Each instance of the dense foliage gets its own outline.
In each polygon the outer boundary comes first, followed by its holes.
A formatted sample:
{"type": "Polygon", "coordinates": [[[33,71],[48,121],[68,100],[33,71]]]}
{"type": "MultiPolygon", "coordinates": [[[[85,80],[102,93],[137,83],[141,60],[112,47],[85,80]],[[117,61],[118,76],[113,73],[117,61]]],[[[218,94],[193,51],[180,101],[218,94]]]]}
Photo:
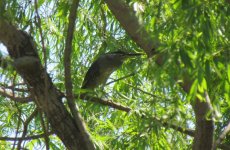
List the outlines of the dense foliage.
{"type": "MultiPolygon", "coordinates": [[[[197,118],[194,112],[194,103],[197,98],[204,103],[209,96],[211,110],[206,114],[206,119],[214,120],[215,126],[214,140],[218,139],[220,135],[229,122],[230,110],[230,17],[230,3],[226,0],[201,1],[197,0],[188,1],[182,0],[168,0],[164,1],[154,0],[130,0],[125,2],[134,10],[142,26],[155,41],[157,48],[157,52],[163,55],[161,65],[157,64],[155,56],[149,58],[145,55],[127,60],[122,67],[111,75],[106,86],[97,88],[93,95],[128,107],[132,110],[128,112],[75,97],[76,103],[94,143],[98,149],[192,149],[193,137],[185,131],[195,132],[197,118]],[[191,86],[187,92],[182,85],[187,83],[191,86]]],[[[43,64],[47,63],[47,70],[54,84],[60,91],[65,92],[63,66],[66,33],[71,2],[64,0],[39,0],[37,4],[38,10],[36,9],[34,1],[14,0],[2,0],[0,4],[0,17],[28,33],[34,40],[43,64]],[[45,56],[42,48],[41,29],[46,51],[45,56]],[[35,11],[38,11],[41,23],[38,22],[38,15],[35,11]]],[[[108,7],[103,1],[89,0],[82,0],[79,4],[73,42],[73,52],[71,56],[71,66],[74,94],[79,95],[81,85],[87,70],[94,60],[103,53],[123,49],[123,51],[145,53],[125,31],[108,7]]],[[[29,90],[30,88],[11,65],[0,68],[0,148],[13,149],[20,141],[22,146],[29,149],[43,149],[47,144],[42,135],[47,125],[45,116],[33,102],[21,103],[17,98],[33,98],[29,90]],[[41,138],[25,139],[34,135],[41,135],[41,138]],[[14,137],[18,138],[24,135],[24,140],[15,140],[14,137]],[[11,93],[13,97],[5,96],[5,92],[11,93]]],[[[64,149],[63,142],[54,134],[50,134],[48,144],[51,149],[64,149]]],[[[0,46],[2,60],[12,61],[4,51],[5,46],[0,46]]],[[[221,143],[225,145],[230,145],[230,139],[228,134],[221,143]]],[[[67,103],[64,97],[62,102],[67,103]]]]}

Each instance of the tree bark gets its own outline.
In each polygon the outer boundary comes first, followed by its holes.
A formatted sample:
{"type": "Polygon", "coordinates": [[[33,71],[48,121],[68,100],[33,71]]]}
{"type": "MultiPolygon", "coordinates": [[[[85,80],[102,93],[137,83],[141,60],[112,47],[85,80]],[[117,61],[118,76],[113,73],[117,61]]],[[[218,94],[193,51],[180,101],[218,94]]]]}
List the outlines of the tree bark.
{"type": "Polygon", "coordinates": [[[151,37],[140,23],[137,18],[134,11],[130,9],[128,5],[122,0],[105,0],[105,1],[116,18],[117,19],[128,34],[137,44],[140,47],[144,50],[149,57],[150,57],[157,53],[156,50],[157,46],[157,42],[152,39],[154,38],[151,37]]]}
{"type": "Polygon", "coordinates": [[[18,30],[7,22],[1,18],[0,23],[0,41],[6,46],[10,56],[14,60],[13,64],[16,70],[22,77],[31,87],[31,92],[34,96],[34,101],[37,106],[45,113],[52,128],[55,133],[63,142],[67,149],[72,150],[88,150],[87,145],[82,138],[81,133],[73,118],[67,110],[61,100],[61,95],[60,93],[53,84],[47,72],[45,72],[43,66],[42,68],[41,62],[38,56],[36,47],[33,41],[29,35],[22,31],[18,30]],[[48,78],[47,85],[45,85],[45,78],[48,78]],[[46,98],[45,95],[46,92],[48,93],[46,98]],[[49,91],[45,91],[46,88],[49,91]]]}
{"type": "Polygon", "coordinates": [[[203,101],[202,102],[198,99],[196,99],[193,108],[195,113],[196,121],[196,127],[194,139],[193,144],[193,150],[212,150],[213,146],[214,122],[212,118],[208,117],[208,115],[206,114],[210,113],[211,115],[211,110],[208,103],[203,101]]]}
{"type": "MultiPolygon", "coordinates": [[[[146,31],[143,27],[138,21],[138,19],[135,15],[135,12],[126,4],[124,0],[105,0],[109,8],[114,15],[127,33],[133,40],[135,42],[144,50],[149,57],[150,57],[157,54],[156,50],[158,45],[153,43],[157,43],[146,31]]],[[[207,119],[206,115],[211,112],[210,109],[208,102],[201,102],[198,98],[196,99],[195,100],[195,104],[193,104],[192,103],[195,114],[196,120],[196,128],[194,140],[193,147],[194,150],[211,150],[213,146],[213,145],[214,123],[212,119],[207,119]]],[[[192,82],[188,80],[184,80],[182,87],[187,93],[190,91],[190,83],[193,83],[192,82]]],[[[164,63],[162,63],[164,55],[160,54],[156,59],[156,63],[161,66],[164,63]]],[[[188,74],[185,74],[184,77],[188,77],[188,74]]]]}

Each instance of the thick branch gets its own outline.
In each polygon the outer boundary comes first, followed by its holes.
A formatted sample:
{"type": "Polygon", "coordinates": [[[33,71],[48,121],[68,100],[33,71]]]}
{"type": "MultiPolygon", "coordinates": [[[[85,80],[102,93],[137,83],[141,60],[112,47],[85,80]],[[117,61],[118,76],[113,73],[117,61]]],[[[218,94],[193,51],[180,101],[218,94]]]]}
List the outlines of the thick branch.
{"type": "MultiPolygon", "coordinates": [[[[210,99],[206,91],[204,95],[206,101],[201,100],[197,98],[193,101],[195,101],[193,105],[192,104],[195,113],[196,121],[196,127],[193,145],[193,149],[196,150],[201,150],[206,149],[208,150],[213,148],[214,129],[214,123],[212,113],[212,108],[210,99]],[[207,115],[210,114],[209,116],[207,115]]],[[[188,94],[191,87],[191,83],[193,83],[187,79],[183,80],[186,81],[182,86],[184,90],[184,92],[185,90],[188,94]]]]}
{"type": "Polygon", "coordinates": [[[126,4],[124,0],[105,0],[109,8],[115,16],[127,33],[137,44],[139,46],[144,50],[149,57],[150,57],[157,53],[156,51],[157,47],[157,45],[153,38],[147,33],[144,27],[138,20],[138,19],[135,14],[134,10],[130,9],[128,5],[126,4]]]}
{"type": "MultiPolygon", "coordinates": [[[[105,0],[105,1],[110,9],[122,26],[134,41],[146,52],[149,57],[155,54],[156,54],[157,45],[153,43],[155,42],[138,21],[138,19],[135,15],[134,11],[126,4],[124,0],[116,0],[118,1],[110,0],[105,0]]],[[[198,99],[196,99],[193,108],[195,112],[196,116],[196,129],[193,147],[195,149],[211,149],[212,147],[213,139],[214,127],[214,123],[212,119],[207,119],[206,116],[210,111],[208,102],[202,102],[198,99]]],[[[188,93],[190,90],[191,85],[192,81],[188,79],[189,80],[184,79],[184,83],[182,86],[184,90],[188,93]]],[[[163,59],[163,54],[161,54],[157,57],[156,62],[158,65],[162,65],[163,59]]],[[[184,77],[189,77],[188,74],[185,74],[184,77]]]]}
{"type": "Polygon", "coordinates": [[[78,149],[82,150],[86,148],[80,143],[84,143],[80,130],[67,110],[61,100],[60,92],[55,88],[48,74],[44,70],[41,64],[41,62],[38,56],[36,47],[33,41],[30,36],[26,33],[22,31],[18,30],[13,26],[6,22],[5,20],[1,19],[0,22],[0,41],[6,46],[10,56],[14,62],[14,66],[16,70],[30,86],[35,99],[34,100],[37,106],[46,114],[53,130],[58,137],[60,138],[67,149],[72,150],[78,149]],[[45,85],[45,78],[49,79],[45,85]],[[48,93],[46,98],[45,94],[46,96],[46,91],[48,93]],[[45,90],[47,86],[47,91],[45,90]]]}

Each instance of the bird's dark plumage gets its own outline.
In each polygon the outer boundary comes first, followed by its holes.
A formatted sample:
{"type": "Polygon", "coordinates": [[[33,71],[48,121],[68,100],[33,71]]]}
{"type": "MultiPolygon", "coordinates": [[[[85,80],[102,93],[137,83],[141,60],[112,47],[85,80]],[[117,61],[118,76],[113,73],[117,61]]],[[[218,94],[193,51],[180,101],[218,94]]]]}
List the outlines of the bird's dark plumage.
{"type": "Polygon", "coordinates": [[[102,55],[91,65],[86,74],[82,85],[82,89],[93,89],[97,87],[102,84],[105,84],[107,80],[112,73],[113,72],[119,68],[127,58],[134,56],[142,55],[143,54],[136,53],[134,54],[128,53],[121,51],[117,51],[115,52],[107,53],[102,55]]]}

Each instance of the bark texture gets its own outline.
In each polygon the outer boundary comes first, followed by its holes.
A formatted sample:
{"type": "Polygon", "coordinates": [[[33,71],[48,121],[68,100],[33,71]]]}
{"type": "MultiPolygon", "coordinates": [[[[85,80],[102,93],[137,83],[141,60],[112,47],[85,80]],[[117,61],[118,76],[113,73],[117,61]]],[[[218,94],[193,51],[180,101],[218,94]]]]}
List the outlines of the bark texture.
{"type": "Polygon", "coordinates": [[[208,116],[207,114],[211,112],[211,110],[208,103],[206,102],[202,102],[198,99],[196,99],[195,104],[193,107],[194,111],[195,111],[196,123],[195,138],[194,136],[193,149],[196,150],[212,150],[213,146],[213,142],[214,124],[213,119],[208,116]]]}
{"type": "Polygon", "coordinates": [[[137,44],[140,47],[144,50],[149,57],[150,57],[157,53],[156,50],[157,46],[157,42],[155,42],[153,38],[148,34],[144,27],[139,23],[138,19],[135,14],[135,12],[131,9],[129,7],[123,0],[105,0],[105,1],[116,18],[117,19],[128,34],[137,44]]]}
{"type": "Polygon", "coordinates": [[[45,113],[55,134],[62,140],[67,149],[72,150],[86,150],[88,149],[87,145],[83,139],[80,131],[73,118],[67,110],[61,100],[61,93],[56,89],[51,80],[47,72],[46,73],[37,54],[37,50],[33,41],[29,35],[22,31],[18,30],[7,22],[3,20],[0,20],[0,41],[7,47],[10,57],[13,59],[14,63],[13,63],[16,70],[31,87],[32,90],[30,91],[34,96],[34,101],[39,108],[45,113]],[[48,91],[47,97],[45,97],[45,89],[49,90],[48,91]],[[45,78],[48,79],[46,86],[45,84],[45,78]]]}
{"type": "MultiPolygon", "coordinates": [[[[153,43],[157,43],[146,31],[143,27],[145,26],[143,25],[142,25],[138,22],[138,18],[135,16],[135,12],[128,6],[124,0],[105,0],[105,1],[109,8],[127,33],[133,40],[135,42],[144,50],[149,57],[156,55],[157,44],[153,43]]],[[[194,105],[193,103],[193,108],[195,113],[196,121],[196,128],[193,145],[193,149],[196,150],[211,150],[213,146],[214,124],[213,120],[209,118],[208,119],[206,114],[211,113],[210,104],[207,102],[202,102],[198,99],[196,99],[194,105]]],[[[188,79],[189,80],[184,80],[182,87],[187,93],[190,91],[190,86],[192,82],[188,79]]],[[[161,66],[163,64],[164,56],[163,54],[159,54],[156,60],[156,63],[161,66]]],[[[185,78],[190,77],[188,76],[190,75],[186,74],[184,76],[185,78]]]]}

